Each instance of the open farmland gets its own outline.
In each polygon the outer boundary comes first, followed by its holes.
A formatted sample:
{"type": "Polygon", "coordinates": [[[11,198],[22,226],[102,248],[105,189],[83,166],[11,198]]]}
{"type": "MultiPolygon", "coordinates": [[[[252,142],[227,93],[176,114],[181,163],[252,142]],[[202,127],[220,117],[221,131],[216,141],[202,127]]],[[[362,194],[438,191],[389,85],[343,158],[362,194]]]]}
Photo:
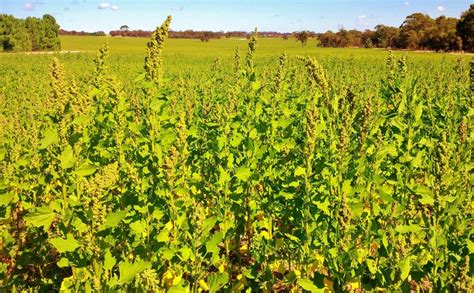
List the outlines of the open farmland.
{"type": "Polygon", "coordinates": [[[62,49],[81,53],[50,55],[0,54],[0,289],[19,291],[31,288],[46,291],[214,292],[291,292],[434,291],[472,291],[473,244],[472,161],[473,123],[473,66],[469,55],[400,52],[372,49],[324,49],[301,45],[293,40],[261,39],[255,34],[250,40],[224,39],[205,43],[195,40],[167,39],[169,20],[157,29],[152,39],[89,37],[62,37],[62,49]]]}

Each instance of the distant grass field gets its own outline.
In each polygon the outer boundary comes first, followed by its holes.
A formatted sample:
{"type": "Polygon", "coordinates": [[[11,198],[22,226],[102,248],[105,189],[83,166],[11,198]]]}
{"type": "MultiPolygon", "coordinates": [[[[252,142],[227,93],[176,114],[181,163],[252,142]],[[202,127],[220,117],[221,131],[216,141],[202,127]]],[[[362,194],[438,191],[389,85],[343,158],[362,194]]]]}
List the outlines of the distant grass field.
{"type": "MultiPolygon", "coordinates": [[[[323,57],[329,57],[333,56],[342,57],[355,57],[386,58],[387,54],[387,50],[383,49],[338,48],[317,48],[314,40],[310,40],[306,46],[301,46],[301,44],[293,39],[286,40],[278,38],[259,39],[257,56],[274,56],[285,52],[290,55],[313,55],[323,57]]],[[[194,57],[228,57],[233,56],[236,47],[240,47],[242,51],[246,50],[247,40],[243,39],[229,38],[231,39],[224,39],[212,40],[206,43],[199,40],[189,39],[168,39],[165,54],[172,55],[190,55],[194,57]]],[[[104,43],[108,42],[112,54],[121,53],[140,53],[145,54],[147,38],[98,37],[91,36],[61,36],[62,50],[67,51],[85,51],[83,52],[97,51],[104,43]]],[[[417,58],[456,58],[455,55],[441,53],[425,52],[408,52],[400,51],[395,53],[398,55],[408,54],[417,58]]]]}

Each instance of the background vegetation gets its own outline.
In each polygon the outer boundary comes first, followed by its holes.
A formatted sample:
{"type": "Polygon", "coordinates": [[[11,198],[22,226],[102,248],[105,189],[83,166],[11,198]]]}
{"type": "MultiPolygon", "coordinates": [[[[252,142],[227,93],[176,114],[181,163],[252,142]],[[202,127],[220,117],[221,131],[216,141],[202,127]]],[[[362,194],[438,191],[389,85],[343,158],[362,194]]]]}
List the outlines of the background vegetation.
{"type": "MultiPolygon", "coordinates": [[[[373,30],[362,31],[341,29],[337,32],[328,31],[324,33],[318,33],[311,31],[302,31],[291,33],[267,32],[260,32],[260,37],[279,38],[287,39],[292,36],[303,45],[307,45],[308,39],[315,38],[318,46],[327,47],[393,48],[416,50],[451,51],[473,51],[474,25],[474,4],[469,9],[461,15],[460,19],[443,16],[434,19],[423,13],[415,13],[408,16],[400,27],[392,27],[381,24],[376,26],[373,30]]],[[[170,38],[178,38],[199,39],[206,42],[212,39],[227,38],[250,38],[252,34],[247,32],[238,31],[224,32],[217,32],[185,30],[187,31],[170,31],[170,38]]],[[[152,32],[140,30],[130,30],[125,25],[126,29],[116,30],[108,33],[112,36],[135,37],[150,37],[152,32]]],[[[60,34],[67,35],[105,35],[104,32],[89,33],[63,30],[60,34]]]]}
{"type": "Polygon", "coordinates": [[[59,36],[59,26],[53,16],[49,15],[44,15],[41,19],[34,17],[29,17],[24,20],[9,15],[1,14],[0,17],[0,52],[4,51],[9,52],[32,51],[52,51],[59,50],[61,46],[59,36]]]}
{"type": "MultiPolygon", "coordinates": [[[[329,47],[392,48],[415,50],[454,51],[464,50],[470,52],[474,51],[474,4],[469,9],[461,15],[459,19],[443,16],[433,19],[424,13],[415,13],[407,17],[400,27],[392,27],[381,24],[376,26],[373,30],[362,31],[341,29],[337,32],[328,31],[324,33],[317,33],[309,31],[301,31],[292,33],[264,32],[259,33],[261,38],[282,38],[286,40],[292,36],[303,45],[307,44],[309,39],[317,39],[316,46],[329,47]]],[[[83,32],[60,30],[53,16],[46,15],[41,19],[30,17],[25,20],[21,20],[7,15],[0,15],[0,51],[33,51],[56,50],[60,49],[60,42],[57,34],[75,36],[106,36],[105,32],[83,32]]],[[[204,42],[214,39],[225,38],[250,38],[252,34],[247,32],[237,31],[223,32],[201,31],[185,30],[187,31],[170,31],[169,38],[198,39],[204,42]]],[[[108,35],[115,37],[119,36],[126,37],[151,37],[152,32],[140,30],[130,30],[124,25],[120,30],[112,31],[108,35]]]]}

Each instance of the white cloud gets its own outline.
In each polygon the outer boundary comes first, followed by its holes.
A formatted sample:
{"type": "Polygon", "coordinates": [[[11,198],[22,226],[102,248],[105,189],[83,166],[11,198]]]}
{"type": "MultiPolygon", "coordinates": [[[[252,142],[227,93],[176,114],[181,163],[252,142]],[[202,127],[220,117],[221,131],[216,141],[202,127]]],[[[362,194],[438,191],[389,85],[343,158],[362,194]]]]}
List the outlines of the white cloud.
{"type": "Polygon", "coordinates": [[[184,9],[184,7],[182,6],[178,6],[180,7],[171,7],[170,10],[173,11],[183,11],[184,9]]]}
{"type": "Polygon", "coordinates": [[[30,11],[34,10],[35,6],[34,3],[29,2],[25,2],[27,3],[24,3],[24,9],[30,11]]]}
{"type": "Polygon", "coordinates": [[[370,26],[369,25],[370,19],[371,18],[366,15],[361,15],[357,17],[357,21],[355,22],[357,26],[362,27],[370,26]]]}
{"type": "Polygon", "coordinates": [[[102,2],[98,5],[98,9],[101,10],[109,10],[116,11],[120,9],[118,5],[112,5],[111,3],[107,2],[102,2]]]}
{"type": "Polygon", "coordinates": [[[446,7],[442,6],[438,6],[437,9],[439,12],[442,12],[446,10],[446,7]]]}
{"type": "Polygon", "coordinates": [[[404,4],[406,6],[410,6],[410,2],[409,1],[405,1],[404,4]]]}
{"type": "Polygon", "coordinates": [[[109,9],[110,8],[110,4],[111,3],[103,2],[98,5],[98,9],[102,9],[101,10],[105,9],[109,9]]]}

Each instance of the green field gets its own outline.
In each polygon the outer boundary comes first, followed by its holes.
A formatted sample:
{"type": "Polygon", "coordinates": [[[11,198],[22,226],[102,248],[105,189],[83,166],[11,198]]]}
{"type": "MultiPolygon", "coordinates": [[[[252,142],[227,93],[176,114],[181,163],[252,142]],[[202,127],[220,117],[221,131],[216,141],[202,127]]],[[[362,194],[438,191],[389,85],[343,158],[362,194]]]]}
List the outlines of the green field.
{"type": "MultiPolygon", "coordinates": [[[[75,53],[58,54],[38,54],[32,55],[24,53],[12,54],[0,54],[0,91],[9,103],[19,102],[25,107],[29,107],[18,98],[18,91],[22,93],[35,92],[29,99],[47,95],[49,82],[48,78],[34,78],[38,76],[47,76],[53,55],[62,62],[68,75],[78,79],[87,79],[93,70],[94,65],[93,61],[100,47],[107,43],[110,50],[110,61],[108,65],[115,76],[125,83],[130,84],[143,70],[143,61],[146,54],[146,38],[127,38],[68,36],[62,36],[61,40],[63,52],[73,51],[75,53]],[[13,86],[15,90],[8,89],[13,86]]],[[[378,90],[371,81],[383,79],[388,51],[383,49],[335,48],[318,48],[310,41],[304,47],[292,39],[260,39],[255,58],[256,71],[270,71],[277,65],[279,55],[286,52],[291,61],[298,56],[314,56],[325,66],[329,76],[341,87],[349,82],[362,93],[373,94],[378,90]]],[[[240,54],[244,56],[247,49],[247,39],[227,39],[213,40],[207,43],[189,39],[169,39],[164,54],[164,64],[168,79],[187,76],[196,79],[205,79],[215,60],[219,59],[222,68],[231,68],[236,48],[240,47],[240,54]]],[[[446,68],[456,68],[458,59],[467,62],[472,57],[468,54],[464,55],[424,52],[397,51],[393,54],[397,57],[406,56],[413,73],[421,78],[436,79],[444,78],[440,72],[446,68]],[[431,69],[426,71],[428,65],[431,69]]],[[[3,109],[19,109],[15,104],[11,107],[4,106],[3,109]]]]}
{"type": "MultiPolygon", "coordinates": [[[[343,48],[317,48],[315,40],[309,40],[307,45],[303,46],[298,42],[293,39],[286,40],[279,38],[268,38],[259,40],[259,45],[258,56],[274,56],[286,52],[291,55],[319,55],[323,57],[332,56],[351,57],[349,56],[366,57],[375,57],[386,58],[386,49],[363,49],[355,48],[351,49],[343,48]]],[[[203,42],[196,39],[169,39],[167,42],[167,48],[165,54],[178,55],[190,55],[195,58],[200,57],[232,57],[236,47],[246,50],[248,40],[242,39],[229,38],[225,39],[212,40],[208,42],[203,42]]],[[[111,54],[118,53],[145,53],[146,44],[149,39],[143,38],[137,38],[81,36],[61,36],[62,51],[75,51],[96,52],[104,43],[108,42],[110,46],[110,50],[111,54]]],[[[425,52],[410,52],[409,55],[418,56],[427,56],[423,58],[442,58],[448,54],[425,52]]]]}
{"type": "Polygon", "coordinates": [[[196,40],[154,38],[148,51],[147,39],[92,37],[62,37],[62,50],[79,52],[55,54],[0,54],[0,290],[19,292],[25,290],[84,292],[354,292],[386,290],[390,292],[469,292],[473,287],[473,184],[472,143],[474,139],[471,56],[367,49],[338,49],[316,48],[310,40],[305,48],[293,40],[273,39],[220,39],[206,43],[196,40]]]}

